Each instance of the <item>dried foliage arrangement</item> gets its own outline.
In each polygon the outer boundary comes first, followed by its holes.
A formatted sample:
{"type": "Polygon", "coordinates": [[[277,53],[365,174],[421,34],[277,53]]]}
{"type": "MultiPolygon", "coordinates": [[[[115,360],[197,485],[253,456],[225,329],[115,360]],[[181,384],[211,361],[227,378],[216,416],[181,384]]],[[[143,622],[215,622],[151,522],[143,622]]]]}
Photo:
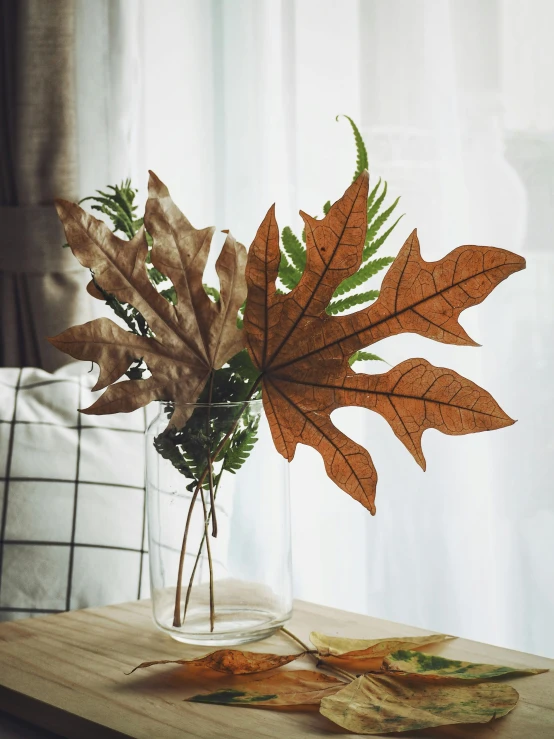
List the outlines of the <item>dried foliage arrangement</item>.
{"type": "Polygon", "coordinates": [[[302,651],[292,654],[272,654],[223,649],[195,659],[161,660],[141,663],[130,672],[160,665],[179,665],[178,678],[183,687],[184,700],[200,703],[278,710],[316,710],[339,726],[357,734],[378,735],[459,724],[488,723],[505,715],[515,708],[520,696],[515,688],[500,680],[504,678],[539,674],[548,670],[472,663],[421,652],[421,648],[453,638],[436,633],[426,636],[366,640],[329,636],[316,632],[310,634],[311,648],[284,628],[285,633],[301,646],[302,651]],[[318,669],[279,669],[287,664],[306,659],[314,660],[318,669]]]}
{"type": "MultiPolygon", "coordinates": [[[[338,202],[325,204],[320,219],[301,212],[305,227],[300,239],[287,227],[280,233],[273,206],[267,213],[248,252],[228,233],[216,263],[219,288],[202,283],[214,228],[195,229],[172,200],[166,186],[151,172],[144,220],[137,217],[134,192],[129,182],[94,195],[92,208],[108,215],[114,230],[76,204],[58,200],[57,206],[71,252],[93,274],[88,291],[108,304],[129,330],[104,317],[67,330],[50,341],[72,357],[97,363],[101,371],[95,389],[106,391],[85,413],[104,414],[132,411],[154,400],[167,401],[168,428],[155,441],[157,450],[187,478],[192,495],[191,509],[199,495],[206,509],[204,542],[217,533],[214,501],[222,474],[236,472],[255,448],[257,427],[242,416],[248,400],[262,397],[276,449],[290,461],[299,442],[319,451],[330,479],[374,515],[377,474],[369,453],[334,426],[330,413],[343,406],[361,406],[381,414],[421,467],[426,468],[420,437],[430,427],[452,436],[501,428],[513,423],[488,392],[452,370],[434,366],[424,359],[409,359],[381,374],[361,374],[352,369],[355,361],[381,359],[365,349],[386,337],[409,331],[445,344],[476,345],[457,320],[462,311],[483,301],[502,280],[525,266],[524,259],[503,249],[470,245],[458,247],[436,263],[423,260],[415,230],[394,259],[375,257],[400,219],[388,225],[399,201],[386,206],[387,184],[379,182],[370,191],[366,147],[353,121],[348,119],[355,136],[358,163],[352,183],[338,202]],[[239,402],[240,411],[225,431],[200,421],[191,403],[239,402]],[[367,289],[366,281],[390,264],[380,292],[367,289]]],[[[189,516],[185,527],[173,625],[182,625],[181,592],[189,516]]]]}

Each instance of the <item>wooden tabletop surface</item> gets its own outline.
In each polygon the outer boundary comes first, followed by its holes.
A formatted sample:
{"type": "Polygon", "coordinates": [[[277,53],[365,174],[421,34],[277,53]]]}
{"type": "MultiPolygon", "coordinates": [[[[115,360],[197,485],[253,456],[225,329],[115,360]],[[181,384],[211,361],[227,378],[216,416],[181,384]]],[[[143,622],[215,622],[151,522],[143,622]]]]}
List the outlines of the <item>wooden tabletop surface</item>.
{"type": "MultiPolygon", "coordinates": [[[[123,674],[143,661],[199,656],[208,652],[210,648],[182,646],[156,630],[151,621],[149,600],[0,624],[0,710],[69,739],[111,739],[127,737],[150,739],[171,739],[187,737],[202,739],[226,739],[258,737],[265,739],[300,739],[348,734],[316,712],[281,712],[183,702],[185,691],[181,670],[170,665],[156,667],[127,676],[123,674]]],[[[518,706],[507,717],[482,725],[447,727],[399,735],[423,738],[554,739],[554,671],[539,675],[509,680],[521,694],[518,706]]],[[[420,629],[298,601],[289,628],[306,642],[311,630],[362,638],[409,635],[426,633],[420,629]]],[[[554,668],[554,661],[462,639],[458,639],[424,650],[458,659],[495,664],[554,668]]],[[[285,635],[277,634],[267,640],[246,646],[251,651],[290,653],[296,649],[285,635]]],[[[310,668],[312,664],[295,663],[296,667],[310,668]]]]}

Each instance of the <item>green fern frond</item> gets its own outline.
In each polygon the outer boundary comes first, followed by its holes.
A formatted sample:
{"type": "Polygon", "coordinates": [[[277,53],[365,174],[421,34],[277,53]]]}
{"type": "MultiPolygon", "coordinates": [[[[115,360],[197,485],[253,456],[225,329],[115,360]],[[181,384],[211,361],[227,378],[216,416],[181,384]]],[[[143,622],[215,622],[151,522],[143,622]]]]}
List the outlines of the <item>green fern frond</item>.
{"type": "Polygon", "coordinates": [[[126,235],[130,239],[134,234],[133,222],[122,208],[115,202],[101,196],[96,196],[94,199],[96,204],[92,205],[91,209],[101,212],[108,216],[112,222],[115,231],[119,231],[126,235]]]}
{"type": "Polygon", "coordinates": [[[372,290],[362,293],[354,294],[341,299],[332,301],[327,308],[326,312],[331,315],[335,315],[355,306],[374,300],[379,296],[379,290],[372,290]]]}
{"type": "Polygon", "coordinates": [[[160,294],[170,302],[175,306],[177,302],[177,296],[175,288],[172,286],[165,289],[160,290],[160,294]]]}
{"type": "Polygon", "coordinates": [[[257,436],[258,420],[256,419],[244,428],[239,430],[234,433],[227,446],[222,451],[224,469],[234,474],[239,470],[246,461],[250,455],[258,438],[257,436]]]}
{"type": "MultiPolygon", "coordinates": [[[[353,183],[363,171],[368,169],[368,156],[364,141],[354,121],[348,115],[343,115],[349,122],[352,128],[354,134],[357,154],[356,171],[353,177],[353,183]]],[[[336,118],[337,122],[340,116],[340,114],[336,118]]]]}
{"type": "Polygon", "coordinates": [[[363,252],[362,262],[365,262],[373,256],[383,244],[394,229],[398,223],[404,216],[404,214],[397,219],[393,225],[378,238],[365,246],[363,252]]]}
{"type": "MultiPolygon", "coordinates": [[[[136,211],[137,207],[134,202],[137,191],[132,187],[129,178],[118,185],[106,187],[110,192],[97,190],[95,195],[82,199],[80,203],[92,200],[95,204],[91,206],[92,209],[103,213],[108,216],[112,223],[115,231],[120,231],[130,239],[135,235],[137,228],[136,211]]],[[[141,226],[142,224],[142,219],[138,219],[141,226]]]]}
{"type": "Polygon", "coordinates": [[[284,286],[289,290],[294,289],[300,280],[302,274],[297,271],[293,265],[289,263],[285,254],[281,251],[281,257],[278,275],[284,286]]]}
{"type": "MultiPolygon", "coordinates": [[[[247,350],[243,349],[232,357],[227,363],[231,371],[239,377],[245,382],[245,395],[259,376],[259,372],[253,363],[247,350]]],[[[244,398],[236,396],[234,400],[241,400],[244,398]]],[[[260,391],[253,397],[256,399],[261,391],[260,391]]]]}
{"type": "Polygon", "coordinates": [[[381,228],[386,222],[398,204],[400,198],[399,197],[392,203],[393,204],[380,214],[371,222],[368,221],[368,230],[366,236],[366,244],[370,243],[377,235],[381,228]]]}
{"type": "Polygon", "coordinates": [[[212,287],[205,283],[203,283],[203,285],[204,289],[208,296],[212,298],[215,303],[219,302],[220,298],[220,294],[218,290],[217,289],[212,287]]]}
{"type": "Polygon", "coordinates": [[[368,262],[355,273],[343,281],[336,290],[333,296],[335,298],[351,291],[359,287],[376,274],[394,261],[393,257],[385,257],[368,262]]]}
{"type": "Polygon", "coordinates": [[[292,264],[301,275],[304,271],[306,262],[306,249],[294,234],[290,228],[291,227],[285,227],[282,232],[281,237],[284,250],[289,259],[292,264]]]}
{"type": "Polygon", "coordinates": [[[376,197],[382,181],[380,177],[378,181],[375,186],[371,191],[368,197],[367,207],[368,213],[374,202],[376,197]]]}
{"type": "Polygon", "coordinates": [[[360,361],[370,361],[368,360],[376,361],[380,361],[390,364],[378,356],[374,354],[360,350],[356,352],[349,358],[349,363],[351,367],[355,362],[360,361]]]}
{"type": "Polygon", "coordinates": [[[375,200],[371,207],[368,207],[367,216],[367,221],[369,225],[373,220],[379,212],[387,193],[387,189],[388,187],[387,182],[384,182],[384,186],[381,193],[375,200]]]}

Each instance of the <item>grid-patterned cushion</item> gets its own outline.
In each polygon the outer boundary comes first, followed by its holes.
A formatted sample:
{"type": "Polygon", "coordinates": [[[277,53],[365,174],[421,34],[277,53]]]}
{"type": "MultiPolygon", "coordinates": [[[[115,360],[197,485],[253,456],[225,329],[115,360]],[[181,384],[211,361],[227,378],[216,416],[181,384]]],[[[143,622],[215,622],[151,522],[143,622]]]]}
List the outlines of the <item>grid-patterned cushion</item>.
{"type": "Polygon", "coordinates": [[[36,368],[0,369],[0,620],[10,619],[135,599],[148,594],[144,473],[144,447],[145,411],[109,416],[89,416],[78,413],[77,408],[88,406],[94,397],[88,392],[94,383],[92,375],[83,373],[83,364],[67,366],[52,375],[36,368]]]}

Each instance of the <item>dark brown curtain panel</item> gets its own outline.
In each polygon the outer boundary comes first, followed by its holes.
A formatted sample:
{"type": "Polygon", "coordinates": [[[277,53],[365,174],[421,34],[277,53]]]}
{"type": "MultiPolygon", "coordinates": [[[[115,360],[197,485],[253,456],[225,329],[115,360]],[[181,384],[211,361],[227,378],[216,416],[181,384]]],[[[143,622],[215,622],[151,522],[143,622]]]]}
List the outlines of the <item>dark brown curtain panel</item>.
{"type": "Polygon", "coordinates": [[[76,125],[74,66],[75,42],[75,0],[0,0],[0,366],[35,366],[51,371],[68,362],[69,358],[49,345],[46,339],[72,324],[89,320],[93,314],[91,303],[84,290],[88,277],[67,248],[63,250],[64,237],[53,204],[54,197],[77,198],[76,125]]]}

